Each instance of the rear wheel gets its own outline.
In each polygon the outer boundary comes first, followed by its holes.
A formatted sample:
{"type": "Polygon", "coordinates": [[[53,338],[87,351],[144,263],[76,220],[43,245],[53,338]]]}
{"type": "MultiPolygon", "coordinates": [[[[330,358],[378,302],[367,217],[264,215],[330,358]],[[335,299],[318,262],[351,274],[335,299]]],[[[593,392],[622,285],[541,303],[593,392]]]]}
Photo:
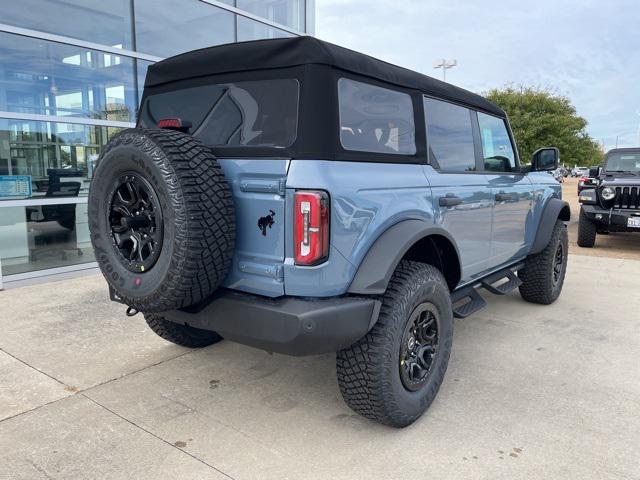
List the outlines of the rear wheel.
{"type": "Polygon", "coordinates": [[[154,314],[145,314],[145,319],[150,328],[159,336],[168,341],[181,346],[192,348],[198,348],[207,346],[221,341],[223,338],[214,331],[203,330],[169,321],[160,315],[154,314]]]}
{"type": "Polygon", "coordinates": [[[567,267],[568,253],[568,236],[566,226],[562,220],[557,220],[548,245],[540,253],[528,256],[525,261],[525,266],[517,272],[522,284],[519,288],[520,293],[524,300],[529,302],[547,305],[553,303],[559,296],[562,290],[567,267]]]}
{"type": "Polygon", "coordinates": [[[415,262],[402,261],[396,270],[383,297],[379,319],[370,332],[356,343],[337,353],[337,373],[339,386],[345,402],[356,412],[370,419],[395,427],[404,427],[418,419],[430,405],[436,396],[445,374],[451,350],[453,331],[452,309],[449,289],[443,276],[435,267],[415,262]]]}
{"type": "Polygon", "coordinates": [[[578,246],[586,248],[592,248],[595,243],[597,232],[597,224],[587,216],[583,209],[581,207],[579,218],[578,234],[578,238],[577,242],[578,246]]]}

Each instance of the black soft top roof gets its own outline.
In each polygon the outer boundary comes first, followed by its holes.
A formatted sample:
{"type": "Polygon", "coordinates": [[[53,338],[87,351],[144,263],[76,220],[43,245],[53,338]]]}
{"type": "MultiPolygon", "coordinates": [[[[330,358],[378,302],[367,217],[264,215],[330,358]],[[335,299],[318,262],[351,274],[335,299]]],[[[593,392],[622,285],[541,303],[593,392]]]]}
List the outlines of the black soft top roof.
{"type": "Polygon", "coordinates": [[[145,87],[153,87],[180,80],[213,75],[254,70],[266,70],[316,64],[329,66],[406,88],[417,90],[425,94],[463,104],[505,118],[504,111],[483,97],[463,89],[427,76],[309,36],[251,41],[223,45],[196,50],[166,59],[150,66],[146,78],[145,87]]]}
{"type": "Polygon", "coordinates": [[[615,148],[608,151],[607,151],[605,156],[607,157],[614,154],[623,154],[627,153],[632,154],[636,154],[640,153],[640,147],[626,147],[624,148],[615,148]]]}

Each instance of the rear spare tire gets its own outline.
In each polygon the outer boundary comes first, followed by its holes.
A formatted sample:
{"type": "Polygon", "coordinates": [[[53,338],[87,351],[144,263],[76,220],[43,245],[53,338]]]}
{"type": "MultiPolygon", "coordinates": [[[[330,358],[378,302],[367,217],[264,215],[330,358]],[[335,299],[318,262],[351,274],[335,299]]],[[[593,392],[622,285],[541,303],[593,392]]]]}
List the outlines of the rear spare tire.
{"type": "Polygon", "coordinates": [[[229,271],[235,240],[235,220],[231,191],[219,164],[210,150],[193,137],[177,131],[154,129],[127,129],[113,138],[102,152],[90,189],[88,202],[89,226],[97,263],[109,284],[127,305],[144,312],[159,312],[192,305],[212,294],[220,285],[229,271]]]}

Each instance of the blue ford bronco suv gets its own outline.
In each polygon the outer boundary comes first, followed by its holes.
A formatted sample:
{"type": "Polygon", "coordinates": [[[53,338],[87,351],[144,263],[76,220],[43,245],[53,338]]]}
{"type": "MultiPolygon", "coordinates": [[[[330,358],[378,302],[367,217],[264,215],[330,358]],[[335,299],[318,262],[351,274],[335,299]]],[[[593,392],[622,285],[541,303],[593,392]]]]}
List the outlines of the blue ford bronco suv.
{"type": "Polygon", "coordinates": [[[529,166],[521,166],[505,112],[486,99],[451,85],[313,38],[305,37],[247,42],[192,51],[154,64],[148,70],[137,127],[120,132],[103,150],[89,194],[90,230],[97,261],[109,285],[112,299],[128,305],[128,314],[143,313],[149,326],[160,336],[182,346],[201,347],[226,339],[286,355],[308,355],[337,352],[337,379],[345,401],[356,413],[397,428],[411,424],[430,406],[443,380],[452,347],[453,317],[464,318],[486,305],[479,289],[501,296],[517,288],[526,301],[549,305],[559,297],[566,272],[568,204],[562,201],[560,187],[546,171],[557,168],[559,152],[553,147],[536,151],[529,166]]]}

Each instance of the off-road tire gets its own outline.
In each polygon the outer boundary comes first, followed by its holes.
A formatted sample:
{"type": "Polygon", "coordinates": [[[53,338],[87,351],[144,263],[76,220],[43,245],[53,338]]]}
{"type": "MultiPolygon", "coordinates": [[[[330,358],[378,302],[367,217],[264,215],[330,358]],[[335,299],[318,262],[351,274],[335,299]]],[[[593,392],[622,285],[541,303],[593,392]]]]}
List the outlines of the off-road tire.
{"type": "Polygon", "coordinates": [[[563,221],[557,220],[548,244],[540,253],[528,256],[525,261],[525,266],[517,272],[522,283],[519,288],[522,298],[528,302],[547,305],[556,301],[560,294],[562,289],[566,272],[568,256],[568,238],[567,227],[563,221]],[[554,269],[556,257],[559,246],[561,246],[564,259],[558,280],[554,282],[554,269]]]}
{"type": "Polygon", "coordinates": [[[89,193],[89,226],[96,259],[107,281],[125,303],[142,312],[159,312],[189,306],[206,298],[218,288],[229,271],[235,245],[235,217],[231,191],[220,166],[212,152],[199,141],[191,136],[177,131],[156,129],[128,129],[121,132],[110,141],[101,155],[89,193]],[[161,250],[155,264],[146,271],[130,271],[120,258],[111,232],[110,215],[110,204],[117,181],[127,174],[134,174],[148,182],[160,207],[163,228],[161,250]]]}
{"type": "Polygon", "coordinates": [[[435,398],[445,375],[451,350],[453,331],[453,318],[450,292],[441,271],[430,265],[402,260],[394,273],[385,293],[380,299],[382,304],[378,320],[368,334],[349,347],[337,353],[337,377],[340,390],[347,405],[356,412],[372,420],[398,428],[408,426],[423,414],[435,398]],[[415,307],[424,302],[430,302],[436,307],[439,314],[438,326],[439,332],[438,349],[425,383],[418,391],[411,391],[403,385],[400,372],[400,345],[406,325],[415,307]]]}
{"type": "Polygon", "coordinates": [[[597,232],[597,226],[596,222],[592,221],[585,213],[583,209],[581,208],[579,216],[578,235],[577,244],[581,247],[588,248],[592,248],[595,244],[597,232]]]}
{"type": "Polygon", "coordinates": [[[181,346],[192,348],[199,348],[214,344],[224,339],[215,332],[196,328],[186,325],[179,324],[168,320],[157,314],[145,314],[145,319],[149,327],[160,337],[168,341],[181,346]]]}

